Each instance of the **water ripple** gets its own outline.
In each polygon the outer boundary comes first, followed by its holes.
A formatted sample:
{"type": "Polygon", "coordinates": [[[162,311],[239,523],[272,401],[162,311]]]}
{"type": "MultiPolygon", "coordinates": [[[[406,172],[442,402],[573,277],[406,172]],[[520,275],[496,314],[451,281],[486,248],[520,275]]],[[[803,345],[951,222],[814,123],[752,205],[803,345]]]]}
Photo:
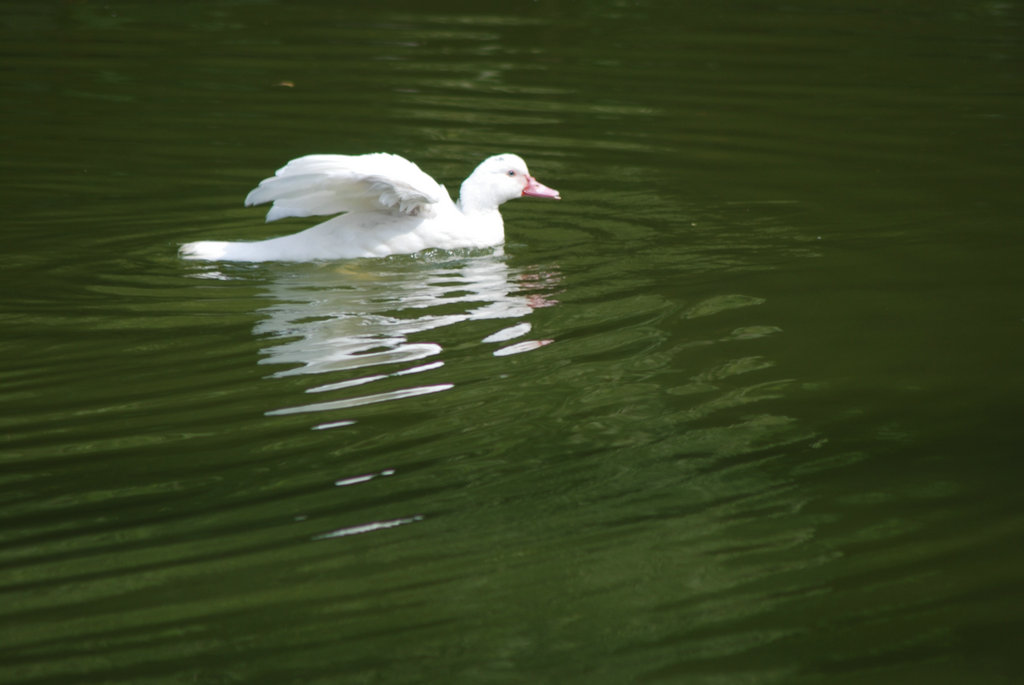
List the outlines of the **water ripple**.
{"type": "MultiPolygon", "coordinates": [[[[559,280],[557,274],[510,268],[499,252],[427,264],[415,259],[398,259],[379,262],[355,262],[349,265],[300,268],[283,274],[266,287],[265,296],[275,302],[261,310],[262,319],[254,328],[255,335],[272,343],[263,349],[262,365],[287,366],[271,374],[271,378],[318,376],[318,383],[304,389],[308,394],[343,393],[343,398],[268,410],[268,416],[341,410],[435,393],[455,387],[446,381],[398,387],[370,394],[354,394],[357,387],[397,382],[426,374],[436,378],[444,372],[445,360],[421,361],[444,355],[444,344],[421,340],[425,334],[440,336],[441,330],[476,322],[486,332],[477,339],[484,344],[507,343],[530,334],[531,324],[520,320],[538,309],[557,304],[549,293],[559,280]],[[495,331],[490,321],[503,325],[495,331]]],[[[521,341],[494,351],[499,356],[529,351],[550,343],[550,339],[521,341]]]]}

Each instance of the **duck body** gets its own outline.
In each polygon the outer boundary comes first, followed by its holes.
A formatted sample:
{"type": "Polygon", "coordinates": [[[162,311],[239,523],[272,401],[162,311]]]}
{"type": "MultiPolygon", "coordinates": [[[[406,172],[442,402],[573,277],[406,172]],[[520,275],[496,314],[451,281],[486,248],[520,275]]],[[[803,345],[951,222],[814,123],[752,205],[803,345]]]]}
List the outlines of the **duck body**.
{"type": "Polygon", "coordinates": [[[519,156],[506,153],[485,159],[463,183],[458,204],[452,201],[446,189],[411,162],[399,156],[385,153],[361,155],[310,155],[290,161],[272,177],[263,180],[246,198],[246,206],[272,202],[266,221],[282,218],[341,214],[298,233],[261,241],[200,241],[181,245],[180,255],[187,259],[257,262],[262,261],[313,261],[409,254],[430,248],[450,249],[491,247],[504,242],[504,225],[498,206],[513,197],[530,196],[560,199],[558,192],[535,181],[519,156]]]}

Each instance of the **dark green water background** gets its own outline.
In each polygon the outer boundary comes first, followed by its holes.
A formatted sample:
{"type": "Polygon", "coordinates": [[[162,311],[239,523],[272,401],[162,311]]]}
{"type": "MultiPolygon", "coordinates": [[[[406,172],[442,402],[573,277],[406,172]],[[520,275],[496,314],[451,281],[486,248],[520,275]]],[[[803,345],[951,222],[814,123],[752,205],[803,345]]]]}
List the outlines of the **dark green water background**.
{"type": "Polygon", "coordinates": [[[609,683],[1022,683],[1024,516],[1021,503],[1024,407],[1024,8],[1020,2],[371,2],[162,2],[6,0],[0,8],[0,116],[3,265],[0,278],[0,683],[67,683],[609,683]],[[484,155],[517,151],[563,201],[518,200],[505,206],[505,250],[300,265],[204,265],[179,261],[175,249],[186,240],[261,238],[301,229],[308,221],[263,225],[263,212],[240,206],[249,188],[288,159],[312,152],[404,154],[453,190],[484,155]]]}

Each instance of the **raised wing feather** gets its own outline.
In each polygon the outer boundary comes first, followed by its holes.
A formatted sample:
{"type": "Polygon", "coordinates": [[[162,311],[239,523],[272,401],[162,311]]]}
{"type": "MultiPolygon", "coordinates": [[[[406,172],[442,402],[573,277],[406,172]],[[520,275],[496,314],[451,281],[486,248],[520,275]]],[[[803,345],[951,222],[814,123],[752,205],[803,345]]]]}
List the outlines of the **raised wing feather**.
{"type": "Polygon", "coordinates": [[[343,212],[374,211],[413,216],[430,216],[433,212],[433,205],[448,197],[446,190],[413,163],[397,155],[382,153],[359,155],[309,155],[290,161],[271,177],[263,180],[246,198],[246,206],[274,202],[267,216],[267,222],[281,218],[339,214],[343,212]]]}

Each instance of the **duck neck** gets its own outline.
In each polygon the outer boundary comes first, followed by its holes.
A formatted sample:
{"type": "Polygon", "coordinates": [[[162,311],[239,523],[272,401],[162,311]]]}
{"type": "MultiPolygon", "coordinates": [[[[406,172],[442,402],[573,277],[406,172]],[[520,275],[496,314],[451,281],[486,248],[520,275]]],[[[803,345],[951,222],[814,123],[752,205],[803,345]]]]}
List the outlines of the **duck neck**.
{"type": "Polygon", "coordinates": [[[473,183],[473,177],[471,176],[461,185],[458,205],[463,214],[478,214],[497,213],[499,203],[495,199],[492,192],[488,192],[487,188],[478,183],[473,183]]]}

